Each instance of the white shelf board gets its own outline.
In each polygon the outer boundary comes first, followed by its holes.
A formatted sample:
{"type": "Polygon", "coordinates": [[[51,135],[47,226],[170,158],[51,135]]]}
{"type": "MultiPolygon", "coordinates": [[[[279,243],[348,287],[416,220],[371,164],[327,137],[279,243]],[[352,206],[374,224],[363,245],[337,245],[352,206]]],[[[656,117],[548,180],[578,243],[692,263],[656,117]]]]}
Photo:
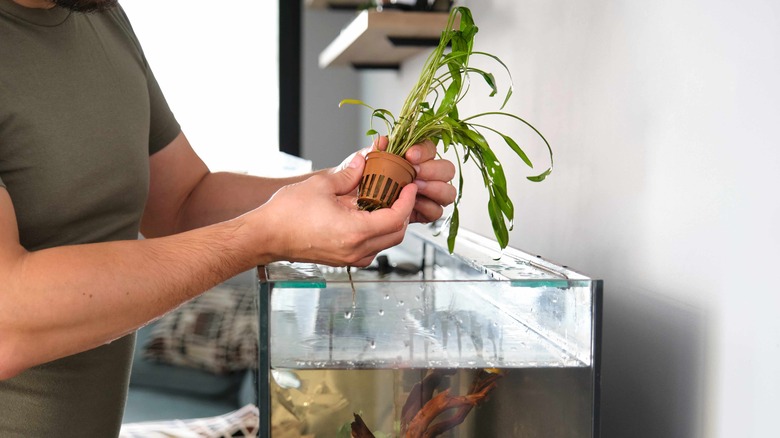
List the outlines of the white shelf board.
{"type": "Polygon", "coordinates": [[[356,8],[363,5],[368,2],[365,0],[306,0],[306,6],[310,8],[321,9],[325,9],[330,7],[345,8],[356,8]]]}
{"type": "Polygon", "coordinates": [[[438,40],[448,21],[448,12],[420,12],[389,10],[380,12],[373,10],[364,10],[343,30],[319,56],[319,66],[323,68],[334,66],[364,65],[377,66],[389,66],[398,65],[407,58],[430,48],[423,46],[392,45],[388,37],[411,39],[419,39],[438,40]]]}

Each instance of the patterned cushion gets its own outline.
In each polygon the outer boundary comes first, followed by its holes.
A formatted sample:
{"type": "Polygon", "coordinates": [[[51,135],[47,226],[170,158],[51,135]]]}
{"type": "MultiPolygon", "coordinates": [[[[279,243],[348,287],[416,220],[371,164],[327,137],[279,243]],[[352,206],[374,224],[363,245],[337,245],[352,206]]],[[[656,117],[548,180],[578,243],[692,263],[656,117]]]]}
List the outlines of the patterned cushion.
{"type": "Polygon", "coordinates": [[[195,419],[133,423],[123,424],[118,438],[154,438],[191,437],[214,438],[237,437],[254,438],[258,436],[259,424],[259,410],[255,405],[251,404],[245,406],[238,410],[219,416],[195,419]]]}
{"type": "Polygon", "coordinates": [[[257,367],[258,321],[256,302],[256,291],[253,287],[229,286],[224,284],[215,287],[169,313],[156,322],[144,347],[144,358],[169,364],[196,368],[220,374],[257,367]]]}

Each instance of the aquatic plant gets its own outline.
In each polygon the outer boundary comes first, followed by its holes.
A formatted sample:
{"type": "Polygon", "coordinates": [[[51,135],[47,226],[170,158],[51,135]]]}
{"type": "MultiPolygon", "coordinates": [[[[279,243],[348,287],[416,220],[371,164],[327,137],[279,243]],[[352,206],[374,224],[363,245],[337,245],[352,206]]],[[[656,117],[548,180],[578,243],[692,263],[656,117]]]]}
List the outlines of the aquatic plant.
{"type": "MultiPolygon", "coordinates": [[[[505,63],[498,57],[490,53],[474,50],[474,39],[478,29],[468,8],[456,7],[451,10],[447,26],[443,31],[438,45],[426,60],[418,79],[408,95],[397,117],[387,109],[374,108],[360,100],[346,99],[340,102],[339,106],[347,104],[365,106],[371,110],[371,127],[367,135],[380,135],[374,127],[374,120],[384,124],[388,134],[387,152],[403,157],[411,146],[429,140],[442,147],[442,152],[454,151],[459,171],[457,187],[458,193],[449,217],[443,222],[443,227],[448,227],[448,250],[453,252],[459,226],[459,209],[464,183],[462,164],[472,161],[480,171],[488,196],[488,212],[496,239],[502,249],[507,246],[516,211],[507,191],[507,180],[502,166],[483,132],[490,132],[499,136],[508,147],[528,166],[533,168],[532,162],[516,140],[483,122],[484,118],[495,116],[510,118],[528,127],[543,140],[549,153],[550,165],[545,171],[526,179],[535,182],[543,181],[553,170],[553,150],[541,132],[523,118],[503,110],[512,95],[511,73],[505,63]],[[501,67],[508,74],[510,83],[499,110],[462,117],[457,107],[470,90],[470,78],[477,75],[489,86],[491,98],[499,93],[494,74],[486,70],[470,65],[471,56],[487,58],[501,67]]],[[[368,202],[360,207],[369,210],[380,206],[368,202]]]]}

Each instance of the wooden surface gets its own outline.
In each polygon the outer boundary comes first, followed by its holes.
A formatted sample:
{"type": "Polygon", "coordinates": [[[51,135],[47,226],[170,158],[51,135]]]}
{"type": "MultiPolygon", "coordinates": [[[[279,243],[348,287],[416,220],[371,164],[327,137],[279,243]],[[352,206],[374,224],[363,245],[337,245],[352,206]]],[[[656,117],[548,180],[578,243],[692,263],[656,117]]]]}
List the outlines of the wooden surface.
{"type": "Polygon", "coordinates": [[[379,12],[372,10],[365,10],[358,14],[354,20],[346,27],[319,56],[319,64],[321,68],[333,66],[363,65],[386,66],[398,65],[405,59],[423,51],[430,51],[432,47],[406,46],[395,46],[390,42],[389,37],[402,38],[438,40],[448,21],[448,13],[418,12],[390,10],[379,12]]]}

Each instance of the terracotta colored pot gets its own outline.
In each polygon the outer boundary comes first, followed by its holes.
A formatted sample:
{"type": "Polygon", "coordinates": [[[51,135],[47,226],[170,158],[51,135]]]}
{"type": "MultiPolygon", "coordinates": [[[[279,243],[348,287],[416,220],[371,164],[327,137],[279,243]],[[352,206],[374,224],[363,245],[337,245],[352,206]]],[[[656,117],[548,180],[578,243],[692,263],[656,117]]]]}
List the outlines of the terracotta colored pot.
{"type": "Polygon", "coordinates": [[[381,208],[390,207],[398,197],[402,188],[413,181],[416,176],[415,170],[407,160],[397,155],[381,151],[373,151],[367,154],[363,177],[359,186],[358,205],[361,210],[372,211],[381,208]]]}

